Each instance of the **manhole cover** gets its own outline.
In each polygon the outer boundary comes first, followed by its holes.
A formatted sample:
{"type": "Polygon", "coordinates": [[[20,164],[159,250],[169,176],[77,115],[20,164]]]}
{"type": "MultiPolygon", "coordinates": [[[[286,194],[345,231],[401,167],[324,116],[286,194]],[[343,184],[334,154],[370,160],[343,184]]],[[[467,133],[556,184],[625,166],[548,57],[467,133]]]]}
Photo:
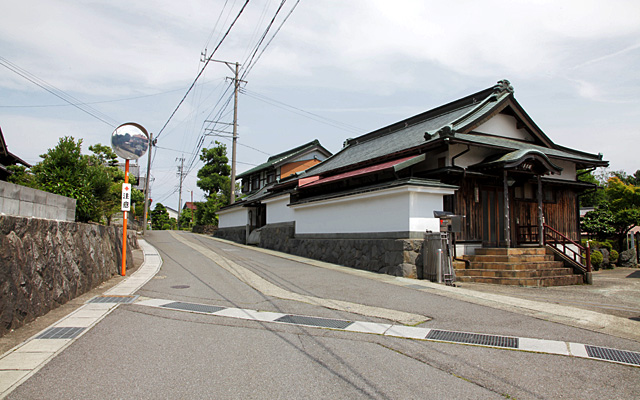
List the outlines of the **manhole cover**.
{"type": "Polygon", "coordinates": [[[171,287],[171,288],[178,289],[185,289],[190,288],[190,285],[174,285],[172,286],[171,287]]]}

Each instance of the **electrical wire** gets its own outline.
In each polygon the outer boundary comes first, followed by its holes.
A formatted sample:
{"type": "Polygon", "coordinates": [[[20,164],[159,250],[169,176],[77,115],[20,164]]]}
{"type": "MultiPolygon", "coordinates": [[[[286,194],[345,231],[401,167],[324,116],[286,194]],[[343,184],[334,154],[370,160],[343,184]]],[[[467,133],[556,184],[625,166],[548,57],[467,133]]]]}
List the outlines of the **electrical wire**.
{"type": "Polygon", "coordinates": [[[360,133],[363,131],[357,127],[313,113],[271,98],[256,92],[241,88],[240,93],[273,106],[289,111],[293,113],[339,129],[352,133],[360,133]]]}
{"type": "Polygon", "coordinates": [[[202,68],[188,89],[185,94],[167,120],[156,136],[156,139],[160,137],[166,127],[172,119],[177,112],[181,105],[182,105],[200,77],[204,72],[209,63],[214,55],[220,47],[244,11],[250,0],[246,0],[244,4],[232,23],[227,30],[224,35],[210,55],[202,68]]]}
{"type": "Polygon", "coordinates": [[[13,72],[43,89],[53,95],[59,98],[74,107],[100,121],[114,128],[118,125],[117,121],[109,116],[92,107],[78,99],[50,84],[35,75],[13,63],[0,55],[0,65],[1,65],[13,72]]]}

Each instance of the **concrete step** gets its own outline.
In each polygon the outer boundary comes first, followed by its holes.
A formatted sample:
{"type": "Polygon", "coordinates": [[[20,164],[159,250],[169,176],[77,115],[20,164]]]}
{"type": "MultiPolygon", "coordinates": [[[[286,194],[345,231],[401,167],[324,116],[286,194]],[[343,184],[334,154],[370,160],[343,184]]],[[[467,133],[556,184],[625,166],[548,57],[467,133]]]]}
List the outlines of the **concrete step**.
{"type": "Polygon", "coordinates": [[[523,270],[486,269],[456,269],[455,272],[457,277],[489,277],[512,278],[529,278],[552,277],[571,275],[573,271],[569,268],[549,268],[551,269],[523,270]]]}
{"type": "Polygon", "coordinates": [[[554,256],[545,254],[535,255],[479,255],[464,255],[462,259],[468,260],[473,263],[476,262],[506,262],[510,263],[525,262],[535,262],[550,261],[554,261],[554,256]]]}
{"type": "Polygon", "coordinates": [[[474,277],[464,276],[456,277],[457,281],[462,283],[466,282],[481,283],[522,286],[535,287],[565,286],[570,285],[577,285],[585,283],[582,275],[566,275],[564,276],[543,277],[531,278],[515,278],[493,277],[474,277]]]}
{"type": "MultiPolygon", "coordinates": [[[[563,268],[565,264],[561,261],[532,261],[530,262],[472,262],[469,268],[466,269],[479,269],[502,270],[535,270],[542,269],[563,268]]],[[[465,263],[454,264],[454,268],[459,269],[465,269],[465,263]]]]}
{"type": "Polygon", "coordinates": [[[547,248],[542,247],[533,247],[529,248],[478,248],[474,251],[476,255],[543,255],[550,254],[547,248]]]}

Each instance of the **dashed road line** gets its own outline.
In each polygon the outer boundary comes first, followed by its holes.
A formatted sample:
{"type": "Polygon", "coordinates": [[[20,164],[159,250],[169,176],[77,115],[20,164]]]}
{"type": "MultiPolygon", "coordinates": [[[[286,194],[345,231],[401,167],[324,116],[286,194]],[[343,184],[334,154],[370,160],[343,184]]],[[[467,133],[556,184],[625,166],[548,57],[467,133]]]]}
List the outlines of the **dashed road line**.
{"type": "Polygon", "coordinates": [[[227,307],[194,303],[177,302],[173,300],[141,298],[133,304],[144,306],[223,317],[281,324],[304,326],[313,328],[381,335],[399,338],[466,345],[536,353],[576,357],[608,362],[636,367],[640,367],[640,352],[635,352],[587,345],[578,343],[540,339],[444,330],[389,324],[333,319],[227,307]]]}

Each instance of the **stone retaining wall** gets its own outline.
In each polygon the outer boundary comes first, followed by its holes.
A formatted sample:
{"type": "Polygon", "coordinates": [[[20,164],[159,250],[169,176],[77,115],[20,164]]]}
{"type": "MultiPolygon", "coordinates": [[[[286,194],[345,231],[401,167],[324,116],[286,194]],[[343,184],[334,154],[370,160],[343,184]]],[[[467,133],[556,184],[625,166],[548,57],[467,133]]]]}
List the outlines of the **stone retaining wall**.
{"type": "Polygon", "coordinates": [[[261,230],[259,247],[265,248],[364,270],[411,278],[422,278],[422,246],[423,240],[417,239],[327,239],[295,238],[295,225],[285,223],[264,226],[261,230]]]}
{"type": "Polygon", "coordinates": [[[215,232],[213,236],[219,238],[236,242],[237,243],[246,244],[246,227],[231,227],[227,228],[218,228],[216,232],[215,232]]]}
{"type": "MultiPolygon", "coordinates": [[[[78,296],[92,289],[120,272],[122,248],[122,229],[117,227],[42,219],[7,216],[0,216],[0,336],[9,331],[25,324],[78,296]]],[[[139,248],[135,234],[128,237],[127,252],[127,268],[133,268],[132,248],[139,248]]]]}

